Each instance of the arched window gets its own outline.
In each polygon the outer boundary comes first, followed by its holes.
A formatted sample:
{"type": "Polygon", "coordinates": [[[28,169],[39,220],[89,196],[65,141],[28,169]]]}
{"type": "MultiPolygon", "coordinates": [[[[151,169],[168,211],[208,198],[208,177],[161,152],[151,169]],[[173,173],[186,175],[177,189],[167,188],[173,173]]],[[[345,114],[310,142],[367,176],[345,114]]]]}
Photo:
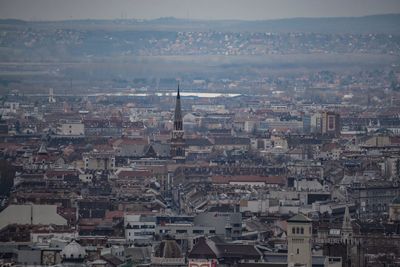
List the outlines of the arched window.
{"type": "Polygon", "coordinates": [[[299,249],[297,247],[297,254],[299,254],[299,249]]]}
{"type": "Polygon", "coordinates": [[[304,228],[302,226],[300,229],[300,233],[303,234],[304,234],[304,228]]]}
{"type": "Polygon", "coordinates": [[[295,234],[295,228],[293,226],[292,230],[292,234],[295,234]]]}
{"type": "Polygon", "coordinates": [[[298,226],[296,229],[296,234],[299,234],[300,232],[300,230],[298,226]]]}

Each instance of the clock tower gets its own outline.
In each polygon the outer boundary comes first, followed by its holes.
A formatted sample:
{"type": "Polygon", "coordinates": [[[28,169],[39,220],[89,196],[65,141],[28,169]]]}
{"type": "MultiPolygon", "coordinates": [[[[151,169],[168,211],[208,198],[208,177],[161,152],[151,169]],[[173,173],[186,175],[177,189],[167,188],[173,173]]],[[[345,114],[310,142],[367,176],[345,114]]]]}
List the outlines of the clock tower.
{"type": "Polygon", "coordinates": [[[183,122],[181,110],[181,105],[180,94],[179,83],[177,93],[175,110],[174,117],[174,127],[172,132],[171,141],[171,155],[172,159],[176,161],[177,163],[181,163],[185,162],[185,144],[183,126],[183,122]]]}

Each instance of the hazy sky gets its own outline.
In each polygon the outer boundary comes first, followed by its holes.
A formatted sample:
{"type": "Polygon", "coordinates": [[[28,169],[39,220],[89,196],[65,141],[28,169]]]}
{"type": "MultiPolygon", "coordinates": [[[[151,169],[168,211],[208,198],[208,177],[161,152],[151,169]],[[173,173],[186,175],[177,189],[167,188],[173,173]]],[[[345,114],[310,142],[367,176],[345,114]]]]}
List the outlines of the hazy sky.
{"type": "Polygon", "coordinates": [[[400,13],[400,0],[0,0],[0,18],[15,18],[29,20],[53,20],[76,19],[101,19],[132,18],[147,19],[171,16],[181,18],[210,19],[240,19],[249,20],[300,17],[355,16],[390,13],[400,13]]]}

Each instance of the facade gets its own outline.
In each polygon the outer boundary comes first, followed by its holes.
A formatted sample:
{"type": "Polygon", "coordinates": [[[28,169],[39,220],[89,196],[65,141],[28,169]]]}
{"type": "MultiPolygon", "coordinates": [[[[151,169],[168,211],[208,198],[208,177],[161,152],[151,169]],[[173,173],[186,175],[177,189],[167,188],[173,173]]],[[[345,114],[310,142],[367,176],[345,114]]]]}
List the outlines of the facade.
{"type": "Polygon", "coordinates": [[[115,154],[110,152],[92,152],[90,153],[84,153],[83,156],[84,169],[87,170],[113,170],[115,167],[115,154]]]}
{"type": "Polygon", "coordinates": [[[311,241],[312,233],[312,229],[311,220],[301,214],[298,214],[288,220],[287,232],[288,248],[288,266],[297,266],[312,267],[312,256],[311,249],[312,245],[311,241]]]}
{"type": "Polygon", "coordinates": [[[72,136],[81,136],[85,134],[85,129],[84,124],[79,121],[75,121],[77,122],[70,122],[62,123],[59,130],[59,135],[72,136]]]}
{"type": "Polygon", "coordinates": [[[132,243],[136,242],[149,242],[152,240],[155,233],[156,221],[155,217],[149,216],[148,217],[139,215],[125,215],[125,237],[127,241],[132,243]]]}
{"type": "Polygon", "coordinates": [[[174,124],[171,139],[171,156],[174,161],[181,163],[185,161],[185,143],[183,126],[183,122],[181,108],[179,85],[178,84],[178,88],[176,100],[176,104],[174,116],[174,124]]]}
{"type": "Polygon", "coordinates": [[[395,198],[389,206],[389,220],[392,222],[400,222],[400,196],[399,196],[395,198]]]}
{"type": "Polygon", "coordinates": [[[361,218],[365,218],[378,216],[389,211],[389,206],[395,197],[398,196],[400,188],[398,182],[382,181],[378,181],[369,181],[361,183],[356,183],[352,184],[350,189],[351,195],[355,202],[357,206],[359,214],[361,218]]]}
{"type": "Polygon", "coordinates": [[[332,136],[337,138],[340,134],[341,129],[340,120],[340,115],[336,113],[330,112],[325,112],[322,114],[322,118],[321,123],[322,123],[321,132],[322,134],[332,136]]]}

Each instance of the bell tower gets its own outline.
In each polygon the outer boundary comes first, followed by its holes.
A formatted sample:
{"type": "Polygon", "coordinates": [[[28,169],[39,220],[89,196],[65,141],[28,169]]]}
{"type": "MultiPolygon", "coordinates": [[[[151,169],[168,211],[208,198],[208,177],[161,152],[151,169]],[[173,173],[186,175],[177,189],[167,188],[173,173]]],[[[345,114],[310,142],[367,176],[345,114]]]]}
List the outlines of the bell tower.
{"type": "Polygon", "coordinates": [[[312,244],[312,227],[311,220],[302,214],[298,214],[288,220],[287,221],[287,229],[288,251],[288,266],[292,267],[297,266],[312,267],[312,250],[311,252],[312,244]]]}
{"type": "Polygon", "coordinates": [[[183,122],[181,108],[181,103],[180,92],[179,83],[178,85],[175,110],[174,115],[174,127],[172,132],[171,141],[171,155],[172,159],[176,161],[177,163],[181,163],[185,162],[185,144],[183,126],[183,122]]]}

